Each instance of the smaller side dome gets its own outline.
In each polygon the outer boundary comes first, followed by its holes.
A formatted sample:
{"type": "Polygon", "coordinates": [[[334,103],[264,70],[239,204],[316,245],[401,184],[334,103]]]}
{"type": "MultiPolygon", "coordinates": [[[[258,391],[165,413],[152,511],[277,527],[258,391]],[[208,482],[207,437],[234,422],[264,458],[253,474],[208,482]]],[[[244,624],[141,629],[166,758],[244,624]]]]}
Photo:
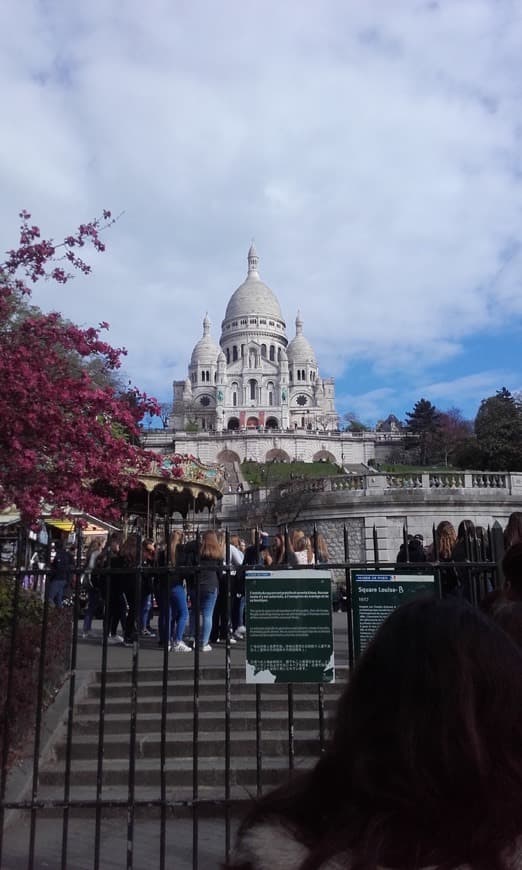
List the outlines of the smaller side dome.
{"type": "Polygon", "coordinates": [[[215,343],[210,334],[210,329],[211,323],[206,313],[203,323],[203,336],[196,344],[192,352],[191,361],[191,366],[204,365],[211,365],[216,363],[221,348],[215,343]]]}
{"type": "Polygon", "coordinates": [[[303,334],[303,322],[298,311],[295,323],[296,325],[296,335],[289,344],[287,348],[288,362],[301,364],[310,363],[317,366],[315,354],[310,344],[303,334]]]}

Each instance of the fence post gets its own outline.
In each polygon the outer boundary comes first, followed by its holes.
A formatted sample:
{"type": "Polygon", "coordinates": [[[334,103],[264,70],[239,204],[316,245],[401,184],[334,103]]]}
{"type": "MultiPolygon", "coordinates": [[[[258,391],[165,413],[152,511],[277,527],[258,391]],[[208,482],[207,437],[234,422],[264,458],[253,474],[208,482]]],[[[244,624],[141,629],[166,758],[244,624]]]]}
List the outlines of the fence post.
{"type": "Polygon", "coordinates": [[[346,565],[345,570],[345,578],[347,617],[348,647],[348,655],[349,669],[352,670],[354,665],[354,651],[353,634],[352,611],[352,594],[351,573],[349,563],[350,559],[349,550],[349,543],[347,526],[345,522],[343,529],[344,557],[346,565]]]}
{"type": "Polygon", "coordinates": [[[491,561],[496,563],[497,567],[496,576],[496,588],[501,588],[505,581],[502,568],[502,560],[505,552],[503,530],[497,519],[494,523],[490,530],[490,542],[491,552],[490,557],[491,561]]]}

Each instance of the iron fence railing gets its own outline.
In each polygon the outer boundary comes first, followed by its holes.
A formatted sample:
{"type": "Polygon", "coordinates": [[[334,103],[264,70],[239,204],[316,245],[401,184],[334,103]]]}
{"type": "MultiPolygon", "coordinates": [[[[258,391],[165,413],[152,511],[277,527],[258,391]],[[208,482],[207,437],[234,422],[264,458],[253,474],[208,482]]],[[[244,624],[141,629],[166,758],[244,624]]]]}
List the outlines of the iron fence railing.
{"type": "MultiPolygon", "coordinates": [[[[73,852],[81,841],[87,854],[83,866],[102,867],[108,850],[120,849],[120,864],[113,855],[110,866],[176,868],[182,866],[169,844],[190,827],[190,855],[186,866],[199,867],[201,823],[211,815],[220,822],[220,833],[216,835],[217,862],[229,855],[237,810],[298,767],[307,767],[324,748],[328,738],[328,721],[339,690],[334,686],[246,686],[244,678],[244,647],[228,633],[209,658],[200,648],[200,563],[192,565],[192,606],[195,612],[195,642],[192,654],[174,656],[165,633],[162,642],[140,633],[140,625],[135,623],[130,650],[110,644],[108,619],[112,584],[119,571],[106,571],[103,599],[103,618],[98,618],[95,638],[84,639],[79,624],[85,610],[81,530],[77,533],[75,562],[70,573],[70,589],[59,622],[45,593],[50,569],[38,569],[36,587],[26,589],[25,541],[18,539],[18,562],[0,570],[0,640],[5,678],[1,684],[0,867],[17,858],[17,866],[35,868],[46,855],[50,866],[75,867],[73,852]],[[63,668],[56,685],[50,686],[46,668],[58,634],[65,645],[63,668]],[[140,832],[144,818],[157,825],[156,852],[144,864],[140,832]],[[28,636],[35,656],[26,662],[33,678],[24,706],[20,706],[20,675],[24,670],[28,636]],[[50,854],[50,837],[39,838],[50,825],[58,832],[50,854]],[[54,710],[55,726],[50,738],[47,722],[54,710]],[[113,831],[120,824],[121,844],[113,831]]],[[[335,600],[344,605],[335,616],[335,650],[342,684],[354,662],[351,569],[396,569],[394,564],[380,562],[378,532],[373,530],[373,560],[363,563],[350,560],[348,531],[344,527],[344,560],[316,564],[320,568],[344,572],[344,587],[335,600]]],[[[480,536],[466,539],[466,560],[455,564],[463,593],[475,604],[501,582],[502,530],[492,529],[480,536]]],[[[173,565],[133,568],[132,598],[139,603],[146,578],[154,573],[157,599],[166,596],[173,565]]],[[[416,564],[409,561],[407,528],[402,532],[407,557],[400,569],[434,573],[437,580],[449,564],[439,561],[435,539],[435,561],[416,564]]],[[[224,567],[227,622],[232,616],[234,567],[229,561],[224,567]]],[[[314,550],[318,554],[317,530],[313,532],[314,550]]],[[[257,563],[261,556],[257,535],[257,563]]]]}

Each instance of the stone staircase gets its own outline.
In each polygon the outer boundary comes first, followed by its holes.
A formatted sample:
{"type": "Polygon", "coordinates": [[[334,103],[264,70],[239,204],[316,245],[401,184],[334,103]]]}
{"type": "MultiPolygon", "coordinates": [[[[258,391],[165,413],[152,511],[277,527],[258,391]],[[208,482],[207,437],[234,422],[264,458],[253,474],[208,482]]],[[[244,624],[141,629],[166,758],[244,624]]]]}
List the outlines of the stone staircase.
{"type": "MultiPolygon", "coordinates": [[[[265,789],[284,781],[289,774],[289,752],[288,689],[286,685],[261,685],[260,692],[259,746],[256,737],[256,687],[244,682],[244,668],[232,668],[230,687],[230,742],[229,797],[234,804],[249,800],[257,793],[259,759],[261,787],[265,789]]],[[[165,782],[167,800],[188,807],[193,798],[194,758],[194,674],[192,668],[170,668],[166,701],[165,782]]],[[[198,800],[216,805],[226,797],[226,699],[223,667],[209,667],[200,670],[198,713],[197,766],[198,800]]],[[[126,803],[129,793],[129,760],[131,705],[131,669],[108,671],[104,717],[102,800],[126,803]]],[[[152,668],[139,672],[135,753],[135,801],[158,802],[161,795],[161,747],[162,669],[152,668]]],[[[94,801],[96,796],[100,699],[100,674],[95,672],[76,700],[71,747],[71,801],[94,801]]],[[[317,685],[295,684],[293,691],[293,768],[302,769],[311,766],[320,754],[319,691],[317,685]]],[[[63,800],[67,741],[65,721],[53,742],[51,752],[40,767],[38,800],[63,800]]],[[[336,684],[324,686],[324,739],[328,738],[330,720],[347,674],[339,668],[336,684]]]]}
{"type": "Polygon", "coordinates": [[[240,464],[236,461],[232,462],[230,461],[226,461],[221,464],[224,466],[226,483],[224,493],[228,495],[230,486],[230,492],[235,494],[237,491],[238,484],[242,484],[244,489],[248,488],[241,472],[240,464]]]}

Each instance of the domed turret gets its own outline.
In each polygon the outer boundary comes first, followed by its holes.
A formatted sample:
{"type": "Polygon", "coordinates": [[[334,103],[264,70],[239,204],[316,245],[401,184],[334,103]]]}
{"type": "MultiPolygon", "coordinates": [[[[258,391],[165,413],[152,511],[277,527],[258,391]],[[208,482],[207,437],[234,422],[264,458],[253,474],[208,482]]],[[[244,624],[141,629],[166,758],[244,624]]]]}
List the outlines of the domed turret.
{"type": "Polygon", "coordinates": [[[317,364],[314,352],[310,344],[303,334],[303,323],[299,311],[295,320],[296,327],[296,335],[289,344],[287,348],[287,353],[289,362],[299,364],[304,364],[309,363],[315,366],[317,364]]]}
{"type": "Polygon", "coordinates": [[[193,350],[191,358],[191,366],[206,365],[212,365],[216,363],[221,348],[215,343],[210,334],[210,321],[206,313],[203,323],[203,336],[196,344],[193,350]]]}
{"type": "Polygon", "coordinates": [[[246,280],[239,286],[230,299],[226,310],[224,322],[234,319],[254,315],[258,315],[283,322],[282,312],[278,301],[272,290],[260,280],[258,269],[259,258],[253,242],[248,253],[248,272],[246,280]]]}

